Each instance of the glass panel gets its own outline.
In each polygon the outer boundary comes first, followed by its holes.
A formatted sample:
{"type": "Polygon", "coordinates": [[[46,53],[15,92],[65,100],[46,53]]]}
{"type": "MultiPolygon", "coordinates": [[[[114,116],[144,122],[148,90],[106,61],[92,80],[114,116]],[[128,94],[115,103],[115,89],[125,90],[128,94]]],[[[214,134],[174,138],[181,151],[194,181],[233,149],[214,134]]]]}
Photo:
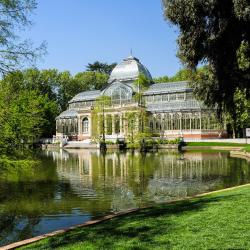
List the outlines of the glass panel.
{"type": "Polygon", "coordinates": [[[176,94],[170,94],[169,96],[169,100],[172,101],[172,100],[176,100],[176,94]]]}
{"type": "Polygon", "coordinates": [[[83,121],[83,133],[88,133],[89,129],[89,123],[88,118],[84,118],[83,121]]]}
{"type": "Polygon", "coordinates": [[[104,95],[111,96],[111,99],[114,100],[128,100],[132,99],[132,89],[121,84],[116,84],[112,86],[105,91],[104,95]]]}
{"type": "Polygon", "coordinates": [[[162,94],[162,101],[168,101],[168,94],[164,94],[163,96],[162,94]]]}
{"type": "Polygon", "coordinates": [[[112,133],[112,116],[110,115],[106,115],[106,122],[107,126],[106,131],[107,135],[111,135],[112,133]]]}
{"type": "Polygon", "coordinates": [[[160,102],[162,100],[162,96],[160,95],[155,95],[154,98],[155,103],[156,102],[160,102]]]}
{"type": "Polygon", "coordinates": [[[115,120],[115,127],[114,130],[115,128],[115,133],[118,134],[120,133],[120,117],[117,115],[116,114],[114,118],[115,120]]]}
{"type": "Polygon", "coordinates": [[[177,101],[178,100],[184,100],[185,94],[183,93],[180,93],[176,94],[177,101]]]}
{"type": "Polygon", "coordinates": [[[153,96],[147,96],[147,102],[153,102],[153,96]]]}
{"type": "Polygon", "coordinates": [[[192,100],[193,99],[193,95],[192,92],[188,92],[187,94],[186,92],[186,100],[192,100]]]}

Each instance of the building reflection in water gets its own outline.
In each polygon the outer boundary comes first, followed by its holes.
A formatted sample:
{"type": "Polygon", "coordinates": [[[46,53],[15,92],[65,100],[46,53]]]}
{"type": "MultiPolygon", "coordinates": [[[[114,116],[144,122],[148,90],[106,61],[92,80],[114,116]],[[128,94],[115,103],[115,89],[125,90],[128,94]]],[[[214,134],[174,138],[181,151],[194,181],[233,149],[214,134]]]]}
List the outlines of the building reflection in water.
{"type": "Polygon", "coordinates": [[[233,168],[235,165],[226,153],[222,153],[190,152],[182,154],[172,151],[168,151],[144,154],[129,151],[125,153],[113,152],[102,154],[98,151],[82,150],[72,150],[56,152],[49,152],[52,156],[57,165],[57,171],[59,178],[67,180],[70,184],[72,189],[78,196],[90,199],[100,199],[110,204],[111,210],[115,211],[143,205],[155,202],[162,202],[185,197],[233,185],[239,184],[240,180],[232,178],[233,168]]]}
{"type": "MultiPolygon", "coordinates": [[[[19,171],[2,170],[0,181],[0,229],[1,233],[0,240],[0,246],[5,244],[74,225],[108,213],[112,211],[117,211],[140,206],[182,198],[204,192],[242,184],[250,182],[250,170],[249,163],[242,159],[230,158],[227,153],[189,152],[181,155],[174,151],[160,151],[153,153],[142,154],[129,151],[125,153],[113,152],[108,152],[104,155],[98,151],[84,150],[44,151],[39,157],[41,163],[34,167],[27,168],[26,166],[19,171]]],[[[16,169],[20,169],[19,165],[16,169]]]]}

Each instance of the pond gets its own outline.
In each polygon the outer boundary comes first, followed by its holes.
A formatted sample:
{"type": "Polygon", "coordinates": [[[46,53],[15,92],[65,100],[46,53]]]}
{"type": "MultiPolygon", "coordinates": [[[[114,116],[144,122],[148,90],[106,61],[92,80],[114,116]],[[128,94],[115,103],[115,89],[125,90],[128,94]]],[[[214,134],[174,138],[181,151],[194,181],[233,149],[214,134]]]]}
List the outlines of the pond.
{"type": "Polygon", "coordinates": [[[227,152],[187,152],[180,154],[174,151],[162,151],[144,154],[129,151],[125,153],[113,152],[108,152],[104,155],[97,151],[77,150],[43,151],[40,156],[41,164],[28,170],[5,170],[0,172],[0,245],[24,239],[63,228],[82,223],[93,218],[112,212],[168,201],[210,191],[238,185],[250,182],[250,166],[244,159],[231,158],[227,152]]]}

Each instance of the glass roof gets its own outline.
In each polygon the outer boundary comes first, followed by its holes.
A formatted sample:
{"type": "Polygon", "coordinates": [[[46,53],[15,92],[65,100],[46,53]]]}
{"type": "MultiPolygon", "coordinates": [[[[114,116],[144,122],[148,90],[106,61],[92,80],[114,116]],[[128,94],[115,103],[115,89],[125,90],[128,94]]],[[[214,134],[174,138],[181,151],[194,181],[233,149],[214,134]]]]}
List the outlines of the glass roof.
{"type": "Polygon", "coordinates": [[[144,95],[148,95],[166,93],[183,92],[188,91],[192,91],[192,90],[188,85],[188,81],[181,81],[179,82],[175,82],[161,83],[157,83],[150,85],[149,89],[147,89],[144,93],[144,95]]]}
{"type": "MultiPolygon", "coordinates": [[[[183,92],[192,91],[192,89],[188,86],[188,82],[187,81],[183,81],[181,82],[180,82],[158,83],[150,85],[149,89],[147,89],[144,93],[144,95],[162,94],[167,93],[183,92]]],[[[116,81],[110,85],[105,89],[102,91],[98,90],[86,91],[80,93],[73,97],[69,103],[77,102],[82,101],[91,101],[95,100],[100,96],[107,93],[110,86],[115,87],[122,86],[120,85],[125,85],[124,87],[132,88],[135,93],[137,91],[134,84],[124,83],[118,82],[120,81],[116,81]]]]}
{"type": "Polygon", "coordinates": [[[94,100],[100,96],[101,92],[100,90],[93,90],[91,91],[85,91],[80,93],[73,97],[69,103],[81,101],[89,101],[94,100]]]}
{"type": "Polygon", "coordinates": [[[147,106],[147,110],[151,112],[158,112],[162,111],[163,112],[180,111],[199,110],[204,109],[208,109],[202,103],[195,100],[187,100],[183,101],[177,101],[163,102],[148,104],[147,106]]]}
{"type": "Polygon", "coordinates": [[[60,117],[60,119],[67,118],[76,118],[78,114],[78,112],[74,110],[67,110],[63,112],[55,119],[59,119],[60,117]]]}

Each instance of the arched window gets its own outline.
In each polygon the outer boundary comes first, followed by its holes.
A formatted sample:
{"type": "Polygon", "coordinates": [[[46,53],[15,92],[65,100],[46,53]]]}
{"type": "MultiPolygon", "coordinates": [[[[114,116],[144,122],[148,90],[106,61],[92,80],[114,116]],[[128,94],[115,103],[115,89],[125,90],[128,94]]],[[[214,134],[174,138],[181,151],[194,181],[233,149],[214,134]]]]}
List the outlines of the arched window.
{"type": "Polygon", "coordinates": [[[150,121],[150,131],[153,132],[153,121],[150,121]]]}
{"type": "Polygon", "coordinates": [[[83,120],[82,125],[83,123],[83,133],[88,133],[89,129],[89,123],[88,118],[85,117],[83,120]]]}

